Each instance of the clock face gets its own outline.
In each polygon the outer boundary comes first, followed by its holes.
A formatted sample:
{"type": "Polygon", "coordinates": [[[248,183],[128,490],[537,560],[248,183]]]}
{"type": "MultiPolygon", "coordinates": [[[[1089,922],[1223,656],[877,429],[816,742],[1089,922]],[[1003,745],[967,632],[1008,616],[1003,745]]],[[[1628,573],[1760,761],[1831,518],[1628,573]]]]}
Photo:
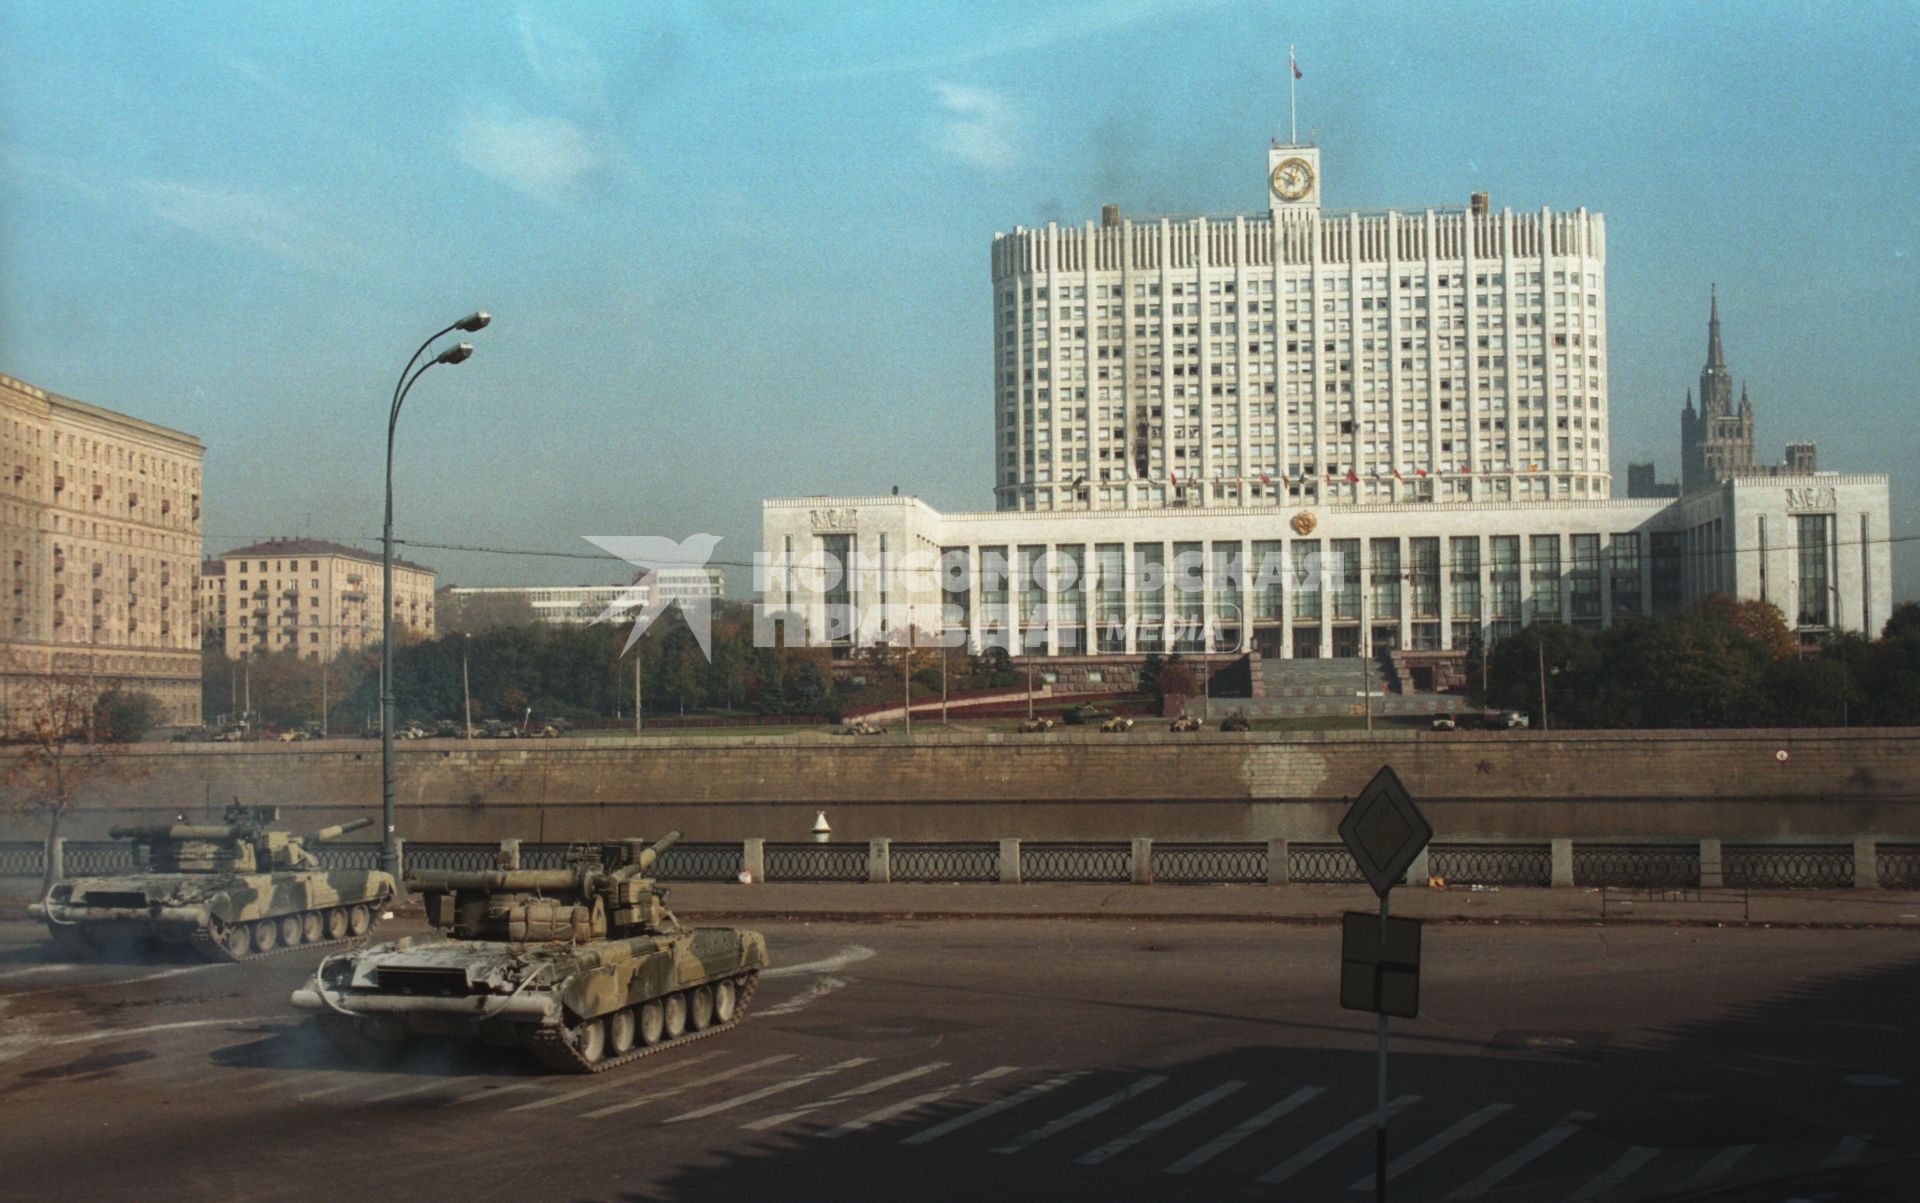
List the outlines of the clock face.
{"type": "Polygon", "coordinates": [[[1282,161],[1273,169],[1270,182],[1273,192],[1282,200],[1297,201],[1307,196],[1312,189],[1314,177],[1312,167],[1305,159],[1294,157],[1282,161]]]}

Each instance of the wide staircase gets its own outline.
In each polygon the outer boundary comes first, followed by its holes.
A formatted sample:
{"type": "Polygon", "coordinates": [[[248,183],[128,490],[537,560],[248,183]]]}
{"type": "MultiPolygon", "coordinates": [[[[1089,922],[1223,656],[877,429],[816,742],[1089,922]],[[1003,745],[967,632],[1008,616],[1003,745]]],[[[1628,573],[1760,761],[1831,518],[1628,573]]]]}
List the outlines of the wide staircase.
{"type": "Polygon", "coordinates": [[[1230,708],[1244,708],[1249,717],[1267,718],[1364,715],[1369,690],[1374,715],[1425,715],[1455,711],[1462,707],[1462,697],[1446,694],[1403,694],[1388,692],[1388,677],[1377,661],[1352,658],[1308,659],[1273,658],[1261,660],[1258,671],[1263,675],[1265,698],[1233,699],[1226,703],[1230,708]]]}

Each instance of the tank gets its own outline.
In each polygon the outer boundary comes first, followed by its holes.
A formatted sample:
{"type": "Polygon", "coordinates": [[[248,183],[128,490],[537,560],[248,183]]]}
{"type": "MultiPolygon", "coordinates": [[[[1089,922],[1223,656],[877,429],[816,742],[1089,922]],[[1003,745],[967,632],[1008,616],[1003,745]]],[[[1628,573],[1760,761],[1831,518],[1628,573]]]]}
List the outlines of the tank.
{"type": "Polygon", "coordinates": [[[683,928],[667,906],[667,890],[644,874],[680,837],[675,831],[651,846],[638,838],[572,846],[559,869],[407,873],[406,885],[421,896],[432,933],[333,954],[322,961],[311,980],[291,996],[294,1007],[315,1012],[325,1034],[343,1051],[362,1058],[392,1051],[416,1034],[449,1036],[526,1049],[551,1072],[594,1073],[724,1031],[741,1022],[768,954],[758,932],[724,928],[683,928]]]}
{"type": "Polygon", "coordinates": [[[367,827],[374,821],[366,817],[301,836],[276,826],[278,809],[229,807],[223,824],[185,824],[114,827],[109,835],[133,842],[135,868],[127,873],[60,880],[29,913],[46,923],[54,942],[75,951],[88,951],[117,936],[188,944],[211,961],[237,961],[301,947],[336,943],[367,934],[395,894],[394,877],[378,870],[324,870],[308,847],[367,827]]]}

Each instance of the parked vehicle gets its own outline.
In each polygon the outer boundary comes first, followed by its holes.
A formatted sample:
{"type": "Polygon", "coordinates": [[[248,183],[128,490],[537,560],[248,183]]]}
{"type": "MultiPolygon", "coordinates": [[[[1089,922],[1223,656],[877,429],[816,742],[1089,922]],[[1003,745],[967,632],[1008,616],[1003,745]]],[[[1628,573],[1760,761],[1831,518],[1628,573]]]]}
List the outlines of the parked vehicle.
{"type": "Polygon", "coordinates": [[[863,719],[856,719],[848,722],[839,727],[834,729],[833,734],[840,735],[885,735],[884,729],[863,719]]]}
{"type": "Polygon", "coordinates": [[[1247,715],[1241,711],[1236,711],[1229,715],[1221,722],[1220,730],[1224,732],[1236,732],[1245,733],[1251,731],[1251,723],[1247,715]]]}
{"type": "Polygon", "coordinates": [[[1176,733],[1188,733],[1200,731],[1203,727],[1202,721],[1198,718],[1191,715],[1183,715],[1170,722],[1169,731],[1176,733]]]}
{"type": "Polygon", "coordinates": [[[1098,723],[1114,716],[1114,711],[1085,703],[1081,703],[1065,711],[1061,717],[1066,725],[1084,725],[1098,723]]]}
{"type": "Polygon", "coordinates": [[[1435,731],[1453,731],[1457,729],[1457,722],[1455,716],[1451,714],[1441,714],[1432,718],[1431,729],[1435,731]]]}
{"type": "Polygon", "coordinates": [[[1033,717],[1021,721],[1018,730],[1022,733],[1043,733],[1051,731],[1054,725],[1053,720],[1043,717],[1033,717]]]}
{"type": "Polygon", "coordinates": [[[1526,729],[1530,727],[1530,716],[1524,712],[1513,710],[1501,712],[1498,722],[1499,728],[1508,730],[1519,729],[1526,729]]]}
{"type": "Polygon", "coordinates": [[[1107,733],[1123,733],[1131,731],[1134,725],[1134,720],[1129,717],[1116,715],[1109,718],[1100,724],[1100,731],[1107,733]]]}

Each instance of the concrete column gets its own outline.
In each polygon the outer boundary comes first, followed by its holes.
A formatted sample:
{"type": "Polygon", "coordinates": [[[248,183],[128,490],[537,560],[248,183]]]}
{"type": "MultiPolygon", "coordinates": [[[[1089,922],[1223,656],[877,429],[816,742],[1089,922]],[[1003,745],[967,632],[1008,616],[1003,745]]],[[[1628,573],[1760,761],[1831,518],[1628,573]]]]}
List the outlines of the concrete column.
{"type": "Polygon", "coordinates": [[[1152,839],[1148,838],[1134,838],[1131,842],[1131,880],[1133,885],[1147,885],[1153,881],[1151,862],[1152,839]]]}
{"type": "Polygon", "coordinates": [[[396,885],[398,890],[405,893],[404,878],[406,869],[405,854],[406,840],[396,837],[394,841],[395,853],[396,875],[397,880],[396,885]]]}
{"type": "Polygon", "coordinates": [[[1724,884],[1724,872],[1722,850],[1722,842],[1717,839],[1702,839],[1699,845],[1702,888],[1721,888],[1724,884]]]}
{"type": "Polygon", "coordinates": [[[879,837],[869,840],[868,873],[868,882],[875,884],[890,884],[891,880],[890,847],[891,839],[886,837],[879,837]]]}
{"type": "Polygon", "coordinates": [[[1285,838],[1276,838],[1268,840],[1267,884],[1283,886],[1290,884],[1290,872],[1288,842],[1285,838]]]}
{"type": "Polygon", "coordinates": [[[1551,886],[1555,888],[1571,888],[1574,884],[1574,868],[1573,843],[1571,839],[1552,839],[1551,844],[1551,886]]]}
{"type": "Polygon", "coordinates": [[[1021,840],[1016,839],[1003,839],[999,841],[999,879],[1002,884],[1021,884],[1021,840]]]}
{"type": "Polygon", "coordinates": [[[522,867],[521,862],[521,847],[522,841],[518,838],[509,838],[500,840],[500,860],[503,866],[510,870],[516,870],[522,867]]]}
{"type": "Polygon", "coordinates": [[[59,880],[65,877],[64,859],[66,839],[63,837],[52,840],[47,851],[49,860],[48,871],[50,880],[59,880]]]}
{"type": "Polygon", "coordinates": [[[742,862],[742,871],[747,877],[750,884],[762,884],[765,880],[765,838],[748,838],[743,841],[742,862]]]}
{"type": "Polygon", "coordinates": [[[1410,864],[1405,876],[1405,885],[1425,887],[1431,877],[1431,845],[1422,848],[1410,864]]]}
{"type": "Polygon", "coordinates": [[[1853,887],[1857,890],[1879,889],[1876,841],[1871,837],[1854,839],[1853,844],[1853,862],[1854,866],[1853,887]]]}

